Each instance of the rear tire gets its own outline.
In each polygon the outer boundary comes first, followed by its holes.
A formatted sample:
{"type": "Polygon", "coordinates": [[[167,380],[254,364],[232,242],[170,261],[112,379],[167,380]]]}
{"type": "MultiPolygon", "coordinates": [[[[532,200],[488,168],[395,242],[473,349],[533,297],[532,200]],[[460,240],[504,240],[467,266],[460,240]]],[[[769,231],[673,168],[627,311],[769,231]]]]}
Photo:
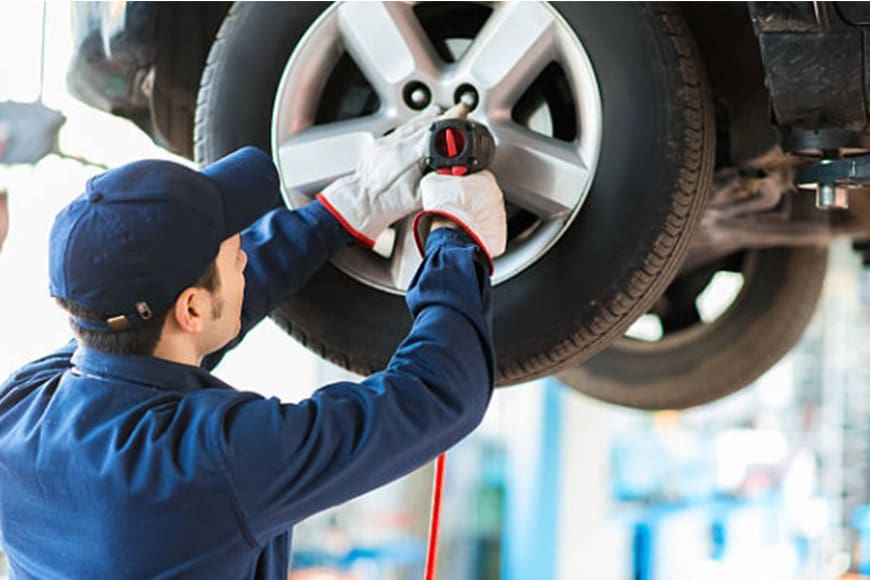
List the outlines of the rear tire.
{"type": "Polygon", "coordinates": [[[827,266],[827,247],[805,247],[801,248],[777,248],[749,251],[750,268],[745,275],[744,285],[735,301],[721,317],[709,324],[700,324],[653,343],[622,338],[582,365],[562,372],[557,376],[561,381],[587,395],[611,403],[644,409],[682,409],[707,403],[729,395],[754,382],[794,347],[811,321],[822,290],[827,266]]]}

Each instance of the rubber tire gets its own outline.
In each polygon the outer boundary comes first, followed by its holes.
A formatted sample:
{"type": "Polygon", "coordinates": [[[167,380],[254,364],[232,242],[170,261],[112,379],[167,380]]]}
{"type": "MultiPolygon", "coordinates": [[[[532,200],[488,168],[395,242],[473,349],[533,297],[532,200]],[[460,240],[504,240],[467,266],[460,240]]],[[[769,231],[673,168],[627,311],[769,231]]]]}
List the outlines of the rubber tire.
{"type": "Polygon", "coordinates": [[[805,247],[801,248],[776,248],[752,251],[752,274],[745,278],[744,285],[731,307],[713,322],[692,327],[660,342],[650,343],[622,338],[583,365],[562,372],[557,376],[561,381],[594,398],[619,405],[651,410],[664,409],[682,409],[707,403],[729,395],[752,383],[772,367],[795,346],[811,321],[824,285],[828,256],[827,247],[805,247]]]}
{"type": "MultiPolygon", "coordinates": [[[[574,29],[588,53],[599,80],[604,114],[602,151],[594,183],[583,208],[571,228],[537,264],[495,288],[494,331],[497,355],[497,384],[504,385],[540,377],[589,358],[618,336],[658,298],[674,275],[702,213],[712,174],[715,135],[712,103],[698,53],[678,9],[668,4],[590,3],[556,3],[554,7],[574,29]]],[[[239,3],[231,9],[211,50],[199,95],[195,128],[196,160],[208,163],[241,146],[251,144],[270,149],[270,114],[280,74],[291,52],[322,7],[307,4],[239,3]]],[[[321,356],[363,375],[383,368],[411,325],[403,298],[371,289],[330,266],[323,268],[305,288],[274,311],[271,317],[293,336],[321,356]]]]}

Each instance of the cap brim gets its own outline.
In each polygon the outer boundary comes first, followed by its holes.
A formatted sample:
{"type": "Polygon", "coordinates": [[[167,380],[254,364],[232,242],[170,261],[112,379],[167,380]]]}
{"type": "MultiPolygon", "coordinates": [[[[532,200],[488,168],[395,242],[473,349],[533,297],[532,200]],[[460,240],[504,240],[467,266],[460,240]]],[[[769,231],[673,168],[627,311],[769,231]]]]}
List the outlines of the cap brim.
{"type": "Polygon", "coordinates": [[[213,181],[221,193],[224,205],[225,239],[245,229],[269,210],[279,206],[280,196],[280,182],[277,170],[268,154],[255,147],[249,146],[232,153],[201,170],[201,173],[213,181]]]}

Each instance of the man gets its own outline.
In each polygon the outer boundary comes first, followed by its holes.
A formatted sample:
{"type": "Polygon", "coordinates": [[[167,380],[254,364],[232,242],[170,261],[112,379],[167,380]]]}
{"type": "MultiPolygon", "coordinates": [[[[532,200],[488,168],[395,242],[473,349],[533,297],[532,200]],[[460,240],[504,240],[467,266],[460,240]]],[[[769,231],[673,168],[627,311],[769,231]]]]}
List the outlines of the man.
{"type": "Polygon", "coordinates": [[[299,210],[275,209],[279,192],[278,175],[267,154],[253,148],[243,149],[198,172],[164,161],[141,161],[90,179],[84,192],[57,216],[50,239],[51,294],[69,311],[77,342],[16,372],[0,390],[0,529],[14,578],[286,578],[291,527],[303,518],[384,484],[424,464],[468,434],[480,422],[491,395],[494,359],[489,318],[491,257],[503,251],[506,236],[502,195],[491,173],[462,177],[421,175],[423,148],[434,112],[427,112],[376,143],[364,154],[356,172],[329,185],[315,202],[299,210]],[[368,245],[391,223],[418,211],[417,234],[426,256],[406,295],[415,324],[385,370],[359,382],[328,385],[296,405],[233,389],[210,374],[209,369],[277,304],[294,292],[339,249],[355,239],[368,245]]]}

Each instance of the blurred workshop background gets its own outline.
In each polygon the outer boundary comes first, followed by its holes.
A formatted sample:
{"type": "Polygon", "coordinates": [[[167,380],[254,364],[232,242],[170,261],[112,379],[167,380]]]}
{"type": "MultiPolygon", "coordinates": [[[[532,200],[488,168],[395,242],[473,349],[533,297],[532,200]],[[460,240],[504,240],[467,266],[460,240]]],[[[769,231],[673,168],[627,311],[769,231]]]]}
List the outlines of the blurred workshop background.
{"type": "MultiPolygon", "coordinates": [[[[683,412],[639,412],[611,406],[584,397],[551,378],[498,391],[482,428],[449,453],[439,574],[441,578],[517,580],[535,578],[624,580],[741,579],[777,580],[830,579],[870,572],[870,294],[867,273],[846,242],[833,245],[825,292],[814,321],[798,347],[751,387],[719,402],[683,412]]],[[[0,161],[0,374],[6,376],[17,367],[65,343],[71,336],[64,316],[47,293],[47,234],[55,213],[81,191],[84,180],[105,168],[144,157],[173,158],[131,123],[87,107],[67,94],[64,77],[72,46],[67,3],[47,3],[43,44],[43,3],[0,3],[0,148],[24,123],[17,105],[30,102],[34,127],[62,123],[48,154],[35,163],[0,161]]],[[[297,527],[291,578],[360,580],[421,578],[431,489],[431,466],[392,485],[310,519],[297,527]]],[[[215,372],[232,385],[291,401],[306,397],[317,386],[348,375],[297,345],[267,319],[215,372]]]]}

